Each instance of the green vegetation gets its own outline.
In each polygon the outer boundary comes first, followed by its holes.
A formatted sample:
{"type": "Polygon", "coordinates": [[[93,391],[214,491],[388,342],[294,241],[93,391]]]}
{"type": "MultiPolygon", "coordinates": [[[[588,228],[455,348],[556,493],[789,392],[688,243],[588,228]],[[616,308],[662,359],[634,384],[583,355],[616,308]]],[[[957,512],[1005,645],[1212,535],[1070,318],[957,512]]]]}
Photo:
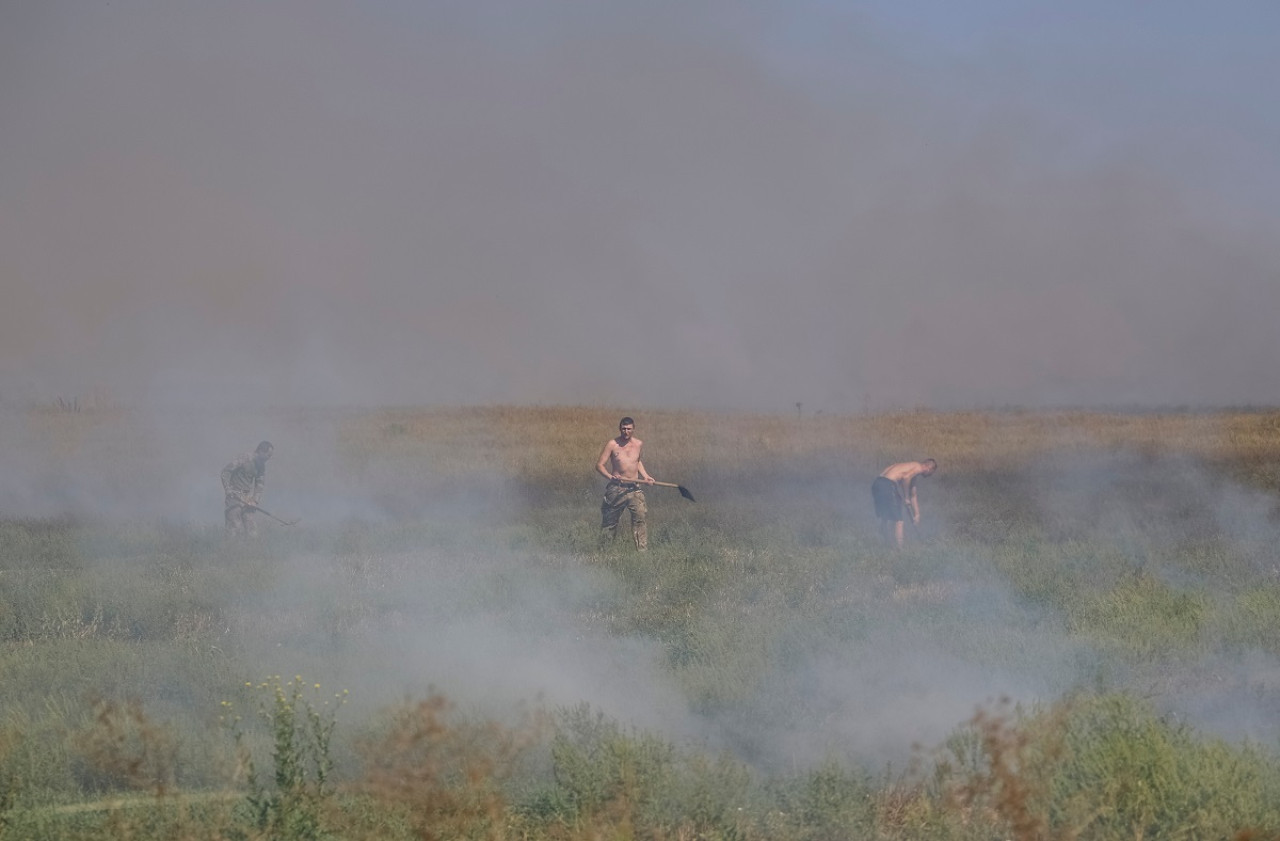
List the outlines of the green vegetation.
{"type": "MultiPolygon", "coordinates": [[[[982,839],[1280,838],[1280,689],[1271,678],[1280,659],[1280,575],[1275,490],[1280,479],[1280,413],[968,413],[806,418],[664,412],[636,416],[651,473],[689,486],[699,502],[651,490],[651,551],[597,545],[599,485],[590,467],[618,417],[597,408],[501,408],[348,412],[334,420],[343,509],[291,529],[264,524],[256,542],[224,542],[215,507],[207,524],[83,517],[0,521],[0,839],[408,839],[412,838],[982,839]],[[880,545],[870,511],[869,480],[890,460],[937,457],[942,471],[922,484],[923,536],[899,553],[880,545]]],[[[73,459],[88,449],[140,460],[147,452],[125,413],[47,413],[32,419],[49,459],[73,459]]]]}

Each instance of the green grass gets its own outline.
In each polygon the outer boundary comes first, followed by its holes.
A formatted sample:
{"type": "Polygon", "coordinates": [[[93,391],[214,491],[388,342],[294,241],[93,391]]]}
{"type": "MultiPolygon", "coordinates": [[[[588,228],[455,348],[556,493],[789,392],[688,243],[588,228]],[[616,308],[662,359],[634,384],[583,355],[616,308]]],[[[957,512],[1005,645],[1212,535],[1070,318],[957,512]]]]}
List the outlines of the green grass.
{"type": "MultiPolygon", "coordinates": [[[[223,543],[219,524],[84,516],[0,521],[0,838],[511,837],[561,839],[609,837],[762,839],[1227,838],[1249,828],[1278,837],[1280,778],[1266,670],[1280,658],[1280,586],[1274,553],[1280,414],[1264,412],[1173,414],[1008,413],[815,418],[661,412],[638,418],[651,473],[689,486],[699,501],[650,490],[651,551],[597,544],[599,485],[590,468],[617,418],[602,409],[504,408],[431,411],[398,409],[330,417],[350,513],[271,528],[253,543],[223,543]],[[869,480],[887,461],[929,455],[943,468],[922,486],[923,536],[898,553],[881,545],[869,509],[869,480]],[[262,687],[289,687],[297,674],[321,694],[262,696],[262,687]],[[559,682],[549,703],[536,673],[520,677],[529,657],[559,682]]],[[[149,469],[128,417],[88,413],[40,417],[40,444],[70,474],[121,455],[149,469]]]]}

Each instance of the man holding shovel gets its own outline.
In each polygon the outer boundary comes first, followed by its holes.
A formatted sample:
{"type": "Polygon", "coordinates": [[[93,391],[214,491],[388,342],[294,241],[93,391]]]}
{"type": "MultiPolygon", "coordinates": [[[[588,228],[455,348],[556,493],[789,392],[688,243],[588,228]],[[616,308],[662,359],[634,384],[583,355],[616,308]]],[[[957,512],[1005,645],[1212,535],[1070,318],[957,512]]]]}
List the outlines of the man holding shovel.
{"type": "Polygon", "coordinates": [[[637,551],[647,550],[647,507],[641,484],[654,484],[655,480],[647,473],[641,459],[642,442],[634,436],[634,419],[625,416],[619,423],[619,435],[606,443],[597,461],[596,470],[608,480],[601,506],[602,518],[601,541],[614,539],[623,510],[630,511],[633,538],[637,551]]]}
{"type": "Polygon", "coordinates": [[[920,516],[916,485],[919,478],[934,475],[938,466],[936,460],[929,458],[919,462],[896,463],[886,468],[872,483],[872,494],[881,534],[885,541],[902,548],[904,541],[904,515],[909,514],[914,524],[918,525],[920,516]]]}
{"type": "Polygon", "coordinates": [[[273,445],[267,441],[262,441],[252,453],[241,455],[225,466],[220,476],[225,493],[225,521],[226,531],[229,536],[253,536],[257,533],[253,516],[264,489],[266,463],[273,453],[273,445]]]}

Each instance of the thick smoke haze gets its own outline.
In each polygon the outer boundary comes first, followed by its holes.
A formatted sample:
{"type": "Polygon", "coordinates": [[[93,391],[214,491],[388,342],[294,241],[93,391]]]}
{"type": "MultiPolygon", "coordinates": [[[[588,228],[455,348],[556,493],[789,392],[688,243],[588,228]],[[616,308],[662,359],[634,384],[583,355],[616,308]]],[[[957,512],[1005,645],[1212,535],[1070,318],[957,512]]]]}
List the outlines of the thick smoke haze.
{"type": "Polygon", "coordinates": [[[1130,10],[1089,2],[1057,10],[988,3],[959,16],[948,4],[701,3],[201,3],[11,3],[0,9],[0,400],[25,402],[97,394],[116,401],[192,404],[624,403],[628,405],[846,411],[905,405],[1252,404],[1280,402],[1279,339],[1270,322],[1280,307],[1279,117],[1266,86],[1280,69],[1264,33],[1277,31],[1274,6],[1242,3],[1226,10],[1186,3],[1130,10]]]}

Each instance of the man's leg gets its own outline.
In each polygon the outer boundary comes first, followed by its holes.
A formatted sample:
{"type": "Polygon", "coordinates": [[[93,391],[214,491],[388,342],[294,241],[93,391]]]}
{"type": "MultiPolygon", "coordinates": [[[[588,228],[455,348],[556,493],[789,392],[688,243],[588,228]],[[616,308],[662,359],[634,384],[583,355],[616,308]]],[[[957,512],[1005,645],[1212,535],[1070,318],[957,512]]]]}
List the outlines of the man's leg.
{"type": "Polygon", "coordinates": [[[225,507],[224,523],[225,527],[225,534],[229,537],[238,537],[244,533],[245,525],[243,521],[243,508],[239,505],[229,505],[225,507]]]}
{"type": "MultiPolygon", "coordinates": [[[[895,520],[899,529],[901,529],[899,493],[893,483],[881,476],[873,482],[871,490],[880,535],[886,546],[895,546],[894,527],[895,520]]],[[[896,542],[900,545],[900,537],[896,542]]]]}
{"type": "Polygon", "coordinates": [[[647,551],[647,506],[643,491],[637,490],[629,494],[628,508],[631,515],[633,538],[637,551],[647,551]]]}
{"type": "Polygon", "coordinates": [[[904,521],[900,519],[895,521],[894,526],[894,530],[896,545],[898,549],[902,549],[904,544],[904,521]]]}
{"type": "Polygon", "coordinates": [[[620,489],[615,485],[611,485],[606,488],[604,497],[601,506],[602,522],[599,540],[601,544],[612,541],[616,535],[616,529],[623,511],[626,507],[626,500],[624,495],[617,493],[620,489]]]}

